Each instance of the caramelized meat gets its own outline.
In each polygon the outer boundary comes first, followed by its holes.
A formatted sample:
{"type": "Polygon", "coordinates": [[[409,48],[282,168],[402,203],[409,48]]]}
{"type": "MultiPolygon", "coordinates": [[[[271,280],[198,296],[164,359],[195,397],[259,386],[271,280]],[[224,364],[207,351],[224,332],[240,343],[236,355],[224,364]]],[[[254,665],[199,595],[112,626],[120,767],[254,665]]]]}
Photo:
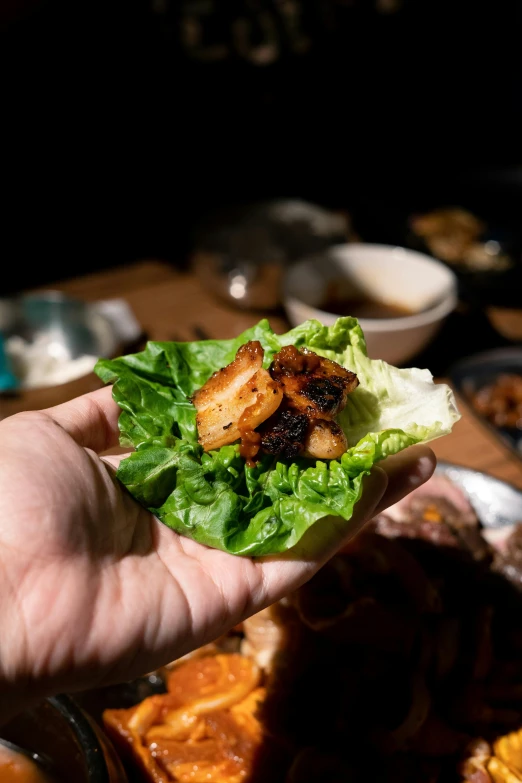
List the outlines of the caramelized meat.
{"type": "Polygon", "coordinates": [[[301,352],[293,346],[286,346],[275,356],[270,368],[271,376],[282,384],[286,401],[292,408],[310,417],[319,418],[332,418],[345,408],[347,395],[358,386],[358,380],[356,375],[335,362],[308,351],[301,352]]]}
{"type": "Polygon", "coordinates": [[[271,377],[268,371],[262,368],[263,352],[261,344],[257,341],[250,341],[239,349],[233,362],[214,374],[193,396],[192,400],[197,411],[198,440],[205,450],[216,449],[224,445],[233,443],[246,434],[246,440],[254,429],[274,413],[281,403],[283,395],[281,385],[271,377]]]}
{"type": "MultiPolygon", "coordinates": [[[[495,757],[506,765],[511,774],[516,773],[514,780],[520,779],[522,775],[522,730],[520,729],[500,737],[494,742],[493,748],[495,757]]],[[[492,763],[495,759],[491,759],[488,768],[496,781],[494,765],[492,763]]],[[[509,781],[509,774],[505,779],[509,781]]]]}
{"type": "Polygon", "coordinates": [[[341,456],[347,449],[347,439],[342,429],[336,422],[323,419],[318,419],[310,423],[304,446],[304,451],[303,456],[319,459],[335,459],[341,456]]]}
{"type": "Polygon", "coordinates": [[[469,390],[467,394],[475,410],[492,424],[497,427],[511,429],[522,429],[522,375],[514,373],[505,373],[500,375],[491,383],[483,387],[477,391],[469,390]]]}
{"type": "Polygon", "coordinates": [[[290,459],[294,458],[303,450],[309,423],[308,417],[304,414],[294,412],[288,409],[283,409],[268,420],[261,428],[261,446],[265,452],[290,459]]]}
{"type": "Polygon", "coordinates": [[[306,350],[300,351],[294,346],[286,346],[276,354],[268,371],[262,368],[263,350],[258,341],[250,341],[239,349],[233,362],[213,375],[192,398],[197,411],[198,440],[206,451],[241,440],[240,453],[252,467],[260,451],[291,459],[301,454],[309,458],[334,459],[342,455],[347,449],[346,437],[334,418],[345,407],[347,395],[358,386],[357,376],[337,363],[306,350]]]}
{"type": "Polygon", "coordinates": [[[286,346],[275,356],[270,368],[271,376],[282,385],[285,403],[264,426],[262,436],[262,448],[267,452],[289,458],[302,454],[306,457],[320,459],[332,459],[340,457],[347,450],[347,442],[343,431],[333,419],[345,407],[347,395],[357,387],[358,381],[356,375],[334,362],[309,351],[300,351],[294,346],[286,346]]]}
{"type": "Polygon", "coordinates": [[[152,783],[188,782],[193,783],[239,783],[244,780],[253,780],[253,772],[260,764],[259,754],[264,740],[262,727],[257,717],[258,708],[265,698],[265,689],[259,686],[260,671],[254,662],[243,656],[232,654],[195,659],[179,666],[168,677],[168,694],[149,697],[135,707],[127,709],[106,710],[103,715],[104,726],[120,750],[126,747],[143,772],[146,780],[152,783]]]}

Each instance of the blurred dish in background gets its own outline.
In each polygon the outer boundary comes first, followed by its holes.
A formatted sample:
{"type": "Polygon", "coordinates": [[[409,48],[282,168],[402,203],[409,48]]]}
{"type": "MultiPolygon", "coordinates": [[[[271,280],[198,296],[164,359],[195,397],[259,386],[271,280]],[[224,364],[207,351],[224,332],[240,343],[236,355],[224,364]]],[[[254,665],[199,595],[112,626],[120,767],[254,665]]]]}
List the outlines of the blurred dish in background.
{"type": "Polygon", "coordinates": [[[494,381],[471,394],[471,401],[476,411],[497,427],[522,431],[522,374],[504,373],[497,377],[494,381]]]}
{"type": "Polygon", "coordinates": [[[483,352],[457,362],[450,370],[450,378],[455,388],[476,416],[485,424],[509,447],[522,458],[522,347],[512,347],[483,352]]]}
{"type": "Polygon", "coordinates": [[[191,263],[202,284],[209,292],[236,307],[244,309],[275,309],[281,305],[283,275],[286,266],[305,256],[337,243],[347,241],[352,234],[348,216],[331,212],[319,206],[298,200],[278,200],[230,209],[211,215],[200,227],[195,237],[191,263]]]}
{"type": "Polygon", "coordinates": [[[518,306],[518,292],[522,285],[522,267],[521,240],[497,227],[493,227],[468,210],[461,207],[441,207],[430,211],[411,215],[408,220],[406,242],[411,247],[430,254],[447,264],[455,271],[459,280],[459,297],[476,305],[489,304],[502,304],[508,306],[518,306]]]}
{"type": "Polygon", "coordinates": [[[112,744],[99,725],[68,695],[62,695],[46,699],[18,714],[0,729],[0,750],[3,742],[12,743],[22,751],[15,756],[26,760],[31,765],[31,759],[36,760],[37,766],[23,768],[23,776],[11,776],[12,768],[2,768],[2,758],[0,754],[0,780],[4,783],[95,783],[127,783],[127,776],[112,744]]]}
{"type": "Polygon", "coordinates": [[[99,388],[103,384],[92,371],[98,357],[110,358],[140,343],[143,331],[128,304],[122,299],[114,299],[86,302],[69,297],[58,291],[45,291],[38,293],[0,299],[0,361],[0,419],[21,411],[47,408],[99,388]]]}
{"type": "Polygon", "coordinates": [[[62,343],[56,340],[55,334],[50,333],[37,335],[34,340],[27,340],[18,335],[13,335],[7,338],[5,345],[5,350],[15,374],[19,381],[22,389],[30,389],[61,384],[75,379],[91,371],[96,363],[97,357],[92,354],[83,354],[75,358],[71,357],[62,343]]]}
{"type": "Polygon", "coordinates": [[[333,324],[339,315],[351,315],[358,318],[366,338],[369,356],[397,365],[403,364],[429,344],[447,316],[457,305],[457,281],[452,271],[435,259],[415,251],[393,246],[359,243],[348,243],[332,247],[319,254],[295,263],[287,271],[284,282],[284,305],[291,324],[295,326],[308,319],[316,319],[327,325],[333,324]]]}
{"type": "Polygon", "coordinates": [[[58,292],[51,291],[38,294],[25,295],[0,301],[0,329],[5,339],[5,352],[22,389],[29,389],[60,384],[72,380],[91,371],[98,357],[114,355],[118,348],[118,341],[111,324],[105,317],[89,304],[65,296],[58,292]]]}
{"type": "Polygon", "coordinates": [[[106,302],[85,302],[66,296],[57,290],[36,293],[0,300],[0,333],[3,338],[4,354],[9,364],[9,368],[17,378],[21,391],[59,385],[79,378],[91,372],[98,358],[115,356],[130,339],[136,339],[141,330],[128,306],[121,300],[110,300],[106,302]]]}
{"type": "Polygon", "coordinates": [[[522,342],[522,291],[520,297],[520,306],[517,308],[513,308],[493,306],[486,309],[486,314],[489,321],[493,328],[504,338],[512,342],[522,342]]]}
{"type": "Polygon", "coordinates": [[[504,250],[498,241],[487,238],[488,225],[472,213],[460,207],[447,207],[433,210],[429,212],[411,216],[409,220],[409,226],[414,235],[422,241],[432,255],[454,266],[463,268],[470,271],[503,271],[513,266],[513,260],[504,250]]]}
{"type": "Polygon", "coordinates": [[[129,778],[142,781],[236,783],[240,780],[291,783],[366,781],[385,783],[446,783],[459,780],[477,783],[519,782],[522,777],[521,607],[522,561],[522,492],[484,473],[441,462],[431,480],[377,517],[303,587],[235,627],[230,634],[180,659],[160,675],[166,683],[160,696],[155,680],[147,692],[145,680],[97,691],[97,716],[123,758],[129,778]],[[495,775],[499,769],[512,770],[511,777],[495,775]]]}

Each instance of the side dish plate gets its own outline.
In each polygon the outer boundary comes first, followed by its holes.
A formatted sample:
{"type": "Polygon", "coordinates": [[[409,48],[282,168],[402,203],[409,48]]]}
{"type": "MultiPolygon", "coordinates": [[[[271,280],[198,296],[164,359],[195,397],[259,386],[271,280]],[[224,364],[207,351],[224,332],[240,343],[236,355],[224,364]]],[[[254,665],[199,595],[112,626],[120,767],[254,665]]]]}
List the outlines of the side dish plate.
{"type": "Polygon", "coordinates": [[[470,410],[485,426],[520,458],[522,459],[522,429],[517,429],[494,426],[474,408],[470,396],[484,387],[493,383],[501,376],[507,374],[522,375],[522,346],[516,347],[501,348],[476,354],[460,361],[453,365],[449,371],[449,376],[454,388],[464,403],[470,410]]]}

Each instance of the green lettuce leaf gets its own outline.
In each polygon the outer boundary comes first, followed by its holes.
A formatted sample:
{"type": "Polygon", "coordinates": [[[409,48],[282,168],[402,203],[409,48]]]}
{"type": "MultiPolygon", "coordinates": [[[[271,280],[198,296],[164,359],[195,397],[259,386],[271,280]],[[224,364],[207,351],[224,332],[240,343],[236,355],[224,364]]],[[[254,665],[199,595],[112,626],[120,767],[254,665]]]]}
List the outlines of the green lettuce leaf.
{"type": "Polygon", "coordinates": [[[116,476],[137,500],[178,533],[207,545],[238,555],[256,556],[279,553],[293,547],[316,521],[331,514],[350,521],[355,503],[360,498],[363,478],[376,462],[415,443],[426,442],[450,432],[454,423],[460,418],[450,387],[434,383],[429,370],[395,368],[382,361],[368,358],[362,330],[355,318],[340,318],[330,328],[309,320],[283,335],[275,335],[266,319],[233,340],[190,342],[149,342],[143,352],[97,363],[95,371],[105,383],[113,383],[113,397],[122,410],[119,419],[120,443],[135,450],[121,462],[116,476]],[[361,385],[349,395],[346,407],[338,418],[351,446],[340,459],[327,461],[299,459],[290,461],[264,455],[254,468],[248,468],[236,444],[205,453],[197,442],[196,411],[189,398],[217,370],[232,362],[239,347],[249,340],[260,340],[265,352],[264,367],[268,367],[275,353],[285,345],[306,347],[345,366],[356,373],[361,385]]]}

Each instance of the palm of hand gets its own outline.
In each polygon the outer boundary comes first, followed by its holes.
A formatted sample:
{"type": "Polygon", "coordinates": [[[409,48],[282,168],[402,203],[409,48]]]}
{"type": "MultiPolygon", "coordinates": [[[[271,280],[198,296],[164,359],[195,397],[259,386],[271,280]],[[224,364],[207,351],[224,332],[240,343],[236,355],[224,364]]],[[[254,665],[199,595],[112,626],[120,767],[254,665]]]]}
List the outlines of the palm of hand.
{"type": "MultiPolygon", "coordinates": [[[[238,591],[248,585],[258,591],[262,582],[244,569],[248,562],[236,560],[187,542],[159,525],[147,511],[138,506],[112,476],[110,467],[94,452],[79,445],[57,424],[45,415],[31,414],[13,421],[11,431],[4,436],[0,467],[0,567],[8,577],[9,593],[3,597],[12,615],[12,638],[5,659],[27,660],[26,675],[53,679],[70,671],[77,688],[79,671],[96,668],[117,679],[122,661],[126,677],[144,673],[157,656],[158,664],[185,652],[196,644],[220,633],[207,609],[220,597],[219,622],[228,609],[225,596],[229,589],[219,584],[219,578],[238,579],[238,591]],[[40,660],[39,671],[34,673],[29,662],[40,660]],[[38,464],[38,472],[29,468],[38,464]]],[[[247,608],[248,596],[244,594],[232,611],[232,623],[247,608]]]]}
{"type": "MultiPolygon", "coordinates": [[[[135,677],[217,637],[241,619],[275,601],[309,578],[346,537],[346,525],[331,521],[330,545],[310,540],[288,558],[274,558],[256,562],[212,550],[176,535],[138,505],[115,479],[113,467],[97,454],[117,443],[117,409],[107,388],[45,412],[26,413],[3,421],[0,428],[0,624],[0,674],[9,682],[35,682],[42,694],[86,687],[135,677]]],[[[352,530],[370,516],[386,487],[386,475],[377,469],[359,502],[352,530]]],[[[433,467],[432,461],[417,473],[416,485],[427,479],[433,467]]]]}

